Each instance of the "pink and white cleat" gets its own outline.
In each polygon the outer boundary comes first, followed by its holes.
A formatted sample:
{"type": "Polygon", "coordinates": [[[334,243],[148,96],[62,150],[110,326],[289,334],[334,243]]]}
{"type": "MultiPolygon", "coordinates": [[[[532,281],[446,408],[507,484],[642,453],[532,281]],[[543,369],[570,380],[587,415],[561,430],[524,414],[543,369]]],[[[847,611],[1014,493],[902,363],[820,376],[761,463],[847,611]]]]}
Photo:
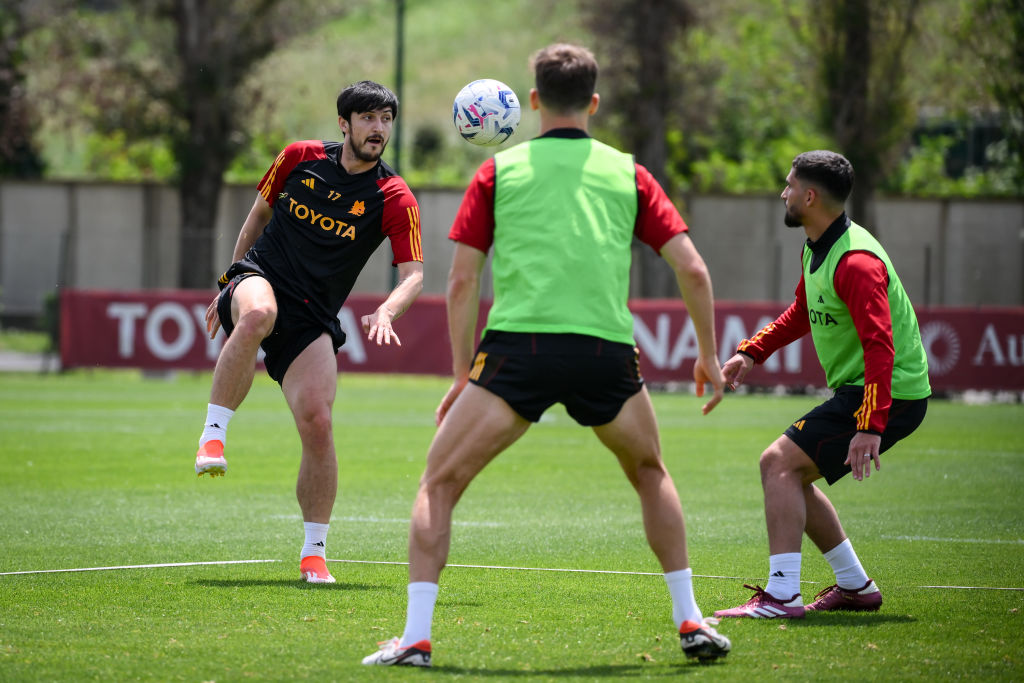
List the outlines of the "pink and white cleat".
{"type": "Polygon", "coordinates": [[[814,602],[806,606],[806,610],[819,612],[828,611],[877,611],[883,602],[881,592],[870,578],[865,585],[858,589],[844,589],[835,584],[818,593],[814,602]]]}
{"type": "Polygon", "coordinates": [[[769,619],[778,618],[804,618],[805,610],[799,592],[786,600],[782,600],[768,593],[759,586],[744,585],[744,587],[756,592],[746,603],[737,607],[714,612],[714,616],[720,618],[740,618],[744,617],[769,619]]]}

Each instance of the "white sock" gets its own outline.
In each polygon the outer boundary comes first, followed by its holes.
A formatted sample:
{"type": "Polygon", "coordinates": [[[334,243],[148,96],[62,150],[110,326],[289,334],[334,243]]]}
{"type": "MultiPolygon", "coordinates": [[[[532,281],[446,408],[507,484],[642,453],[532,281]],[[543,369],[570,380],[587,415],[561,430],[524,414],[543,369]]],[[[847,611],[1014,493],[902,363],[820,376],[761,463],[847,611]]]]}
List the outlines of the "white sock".
{"type": "Polygon", "coordinates": [[[852,590],[863,588],[869,580],[848,538],[834,548],[823,554],[835,573],[837,585],[841,588],[852,590]]]}
{"type": "Polygon", "coordinates": [[[407,646],[423,640],[430,640],[433,613],[439,589],[438,584],[427,582],[411,582],[407,589],[408,595],[407,618],[405,629],[400,641],[401,646],[407,646]]]}
{"type": "Polygon", "coordinates": [[[301,552],[300,559],[311,556],[326,557],[325,552],[326,539],[330,525],[312,522],[303,522],[305,533],[305,541],[301,552]]]}
{"type": "Polygon", "coordinates": [[[692,587],[692,568],[664,573],[664,577],[672,599],[673,611],[672,615],[677,631],[684,620],[691,620],[701,624],[703,618],[701,611],[696,603],[692,587]]]}
{"type": "Polygon", "coordinates": [[[226,429],[234,411],[219,405],[212,404],[208,404],[207,414],[203,432],[199,441],[200,446],[211,440],[218,440],[222,443],[226,443],[226,429]]]}
{"type": "Polygon", "coordinates": [[[800,595],[801,552],[794,553],[783,553],[770,556],[770,576],[764,591],[791,606],[796,606],[797,603],[790,604],[790,597],[800,595]]]}

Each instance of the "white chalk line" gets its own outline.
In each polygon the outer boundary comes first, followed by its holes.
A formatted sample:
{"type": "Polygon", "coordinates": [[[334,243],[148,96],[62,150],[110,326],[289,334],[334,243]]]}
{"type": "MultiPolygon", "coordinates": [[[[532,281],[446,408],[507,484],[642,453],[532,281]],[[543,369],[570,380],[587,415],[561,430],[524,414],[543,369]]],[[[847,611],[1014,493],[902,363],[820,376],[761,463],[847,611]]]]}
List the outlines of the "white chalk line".
{"type": "Polygon", "coordinates": [[[900,536],[888,536],[884,535],[879,537],[884,540],[892,540],[918,542],[959,543],[984,544],[1003,544],[1024,545],[1024,539],[989,539],[936,537],[902,535],[900,536]]]}
{"type": "MultiPolygon", "coordinates": [[[[277,559],[240,560],[189,562],[60,569],[34,570],[7,572],[0,572],[0,576],[120,570],[198,566],[270,563],[283,562],[277,559]]],[[[446,567],[452,568],[569,573],[644,576],[662,576],[662,573],[613,570],[603,570],[572,568],[553,568],[458,564],[447,564],[446,567]]],[[[1024,591],[1024,587],[959,586],[945,585],[919,585],[911,588],[928,589],[982,590],[1009,591],[1024,591]]],[[[409,562],[341,559],[327,559],[326,562],[339,563],[402,566],[408,566],[409,562]]],[[[699,578],[719,580],[733,580],[756,581],[748,577],[693,574],[693,578],[699,578]]],[[[819,584],[817,581],[801,580],[802,584],[819,584]]]]}
{"type": "Polygon", "coordinates": [[[7,572],[1,572],[0,576],[55,573],[87,572],[98,571],[177,567],[213,565],[253,564],[260,563],[273,563],[281,561],[274,559],[253,559],[249,560],[207,561],[150,564],[76,568],[34,570],[7,572]]]}

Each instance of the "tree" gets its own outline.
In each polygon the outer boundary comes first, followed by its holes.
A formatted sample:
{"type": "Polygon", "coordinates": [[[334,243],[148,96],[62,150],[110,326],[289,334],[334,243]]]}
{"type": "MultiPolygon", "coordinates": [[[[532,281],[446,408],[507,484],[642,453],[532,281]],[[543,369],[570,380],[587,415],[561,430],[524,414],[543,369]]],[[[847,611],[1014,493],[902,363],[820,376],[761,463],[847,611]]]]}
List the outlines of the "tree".
{"type": "MultiPolygon", "coordinates": [[[[617,130],[625,145],[665,188],[669,191],[666,143],[668,113],[674,109],[683,95],[682,90],[666,86],[675,79],[679,62],[674,55],[685,34],[698,20],[690,0],[591,0],[580,3],[587,24],[593,33],[602,70],[598,86],[604,93],[603,106],[614,112],[618,123],[617,130]]],[[[671,273],[649,249],[636,246],[633,257],[640,260],[640,296],[671,296],[675,283],[671,273]]]]}
{"type": "Polygon", "coordinates": [[[1024,193],[1024,0],[978,0],[965,6],[968,16],[958,34],[973,53],[978,56],[984,65],[983,78],[993,98],[999,106],[1007,139],[1006,162],[1014,166],[1014,177],[1018,193],[1024,193]]]}
{"type": "Polygon", "coordinates": [[[850,203],[851,215],[870,229],[874,224],[870,211],[875,192],[884,177],[893,170],[903,156],[916,116],[916,109],[908,98],[904,58],[914,36],[920,0],[822,0],[813,4],[804,15],[809,30],[805,34],[819,56],[818,80],[823,94],[820,103],[822,125],[834,138],[840,151],[850,160],[855,170],[856,180],[850,203]]]}
{"type": "Polygon", "coordinates": [[[26,69],[25,41],[31,29],[28,2],[8,2],[0,6],[0,175],[27,178],[40,177],[43,171],[43,165],[32,137],[34,113],[28,100],[25,87],[26,69]]]}
{"type": "Polygon", "coordinates": [[[99,2],[100,10],[64,7],[63,17],[54,27],[52,49],[62,67],[63,102],[77,115],[84,115],[97,131],[123,134],[128,142],[153,141],[166,145],[174,154],[181,209],[179,286],[190,288],[209,288],[220,269],[213,265],[213,233],[225,170],[251,139],[243,123],[262,97],[263,88],[252,88],[247,78],[258,64],[284,42],[318,24],[336,3],[288,2],[277,0],[143,0],[132,2],[99,2]]]}

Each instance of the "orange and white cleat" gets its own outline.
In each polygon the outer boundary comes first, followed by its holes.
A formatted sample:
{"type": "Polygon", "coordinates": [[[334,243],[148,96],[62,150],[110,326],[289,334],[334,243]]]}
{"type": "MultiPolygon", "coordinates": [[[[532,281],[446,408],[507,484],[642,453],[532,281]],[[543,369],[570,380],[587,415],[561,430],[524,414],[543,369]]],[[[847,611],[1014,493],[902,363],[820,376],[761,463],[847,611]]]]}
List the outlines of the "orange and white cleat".
{"type": "Polygon", "coordinates": [[[395,665],[402,666],[431,667],[431,645],[429,640],[422,640],[406,647],[400,646],[400,639],[396,638],[378,643],[378,651],[364,658],[362,664],[372,666],[390,666],[395,665]]]}
{"type": "Polygon", "coordinates": [[[301,559],[300,570],[302,579],[309,583],[320,584],[328,584],[335,583],[335,579],[330,573],[327,568],[325,558],[317,556],[308,556],[301,559]]]}
{"type": "Polygon", "coordinates": [[[227,463],[223,453],[224,449],[223,443],[218,440],[211,440],[202,445],[198,450],[195,462],[195,473],[200,477],[205,473],[213,477],[226,475],[227,463]]]}

